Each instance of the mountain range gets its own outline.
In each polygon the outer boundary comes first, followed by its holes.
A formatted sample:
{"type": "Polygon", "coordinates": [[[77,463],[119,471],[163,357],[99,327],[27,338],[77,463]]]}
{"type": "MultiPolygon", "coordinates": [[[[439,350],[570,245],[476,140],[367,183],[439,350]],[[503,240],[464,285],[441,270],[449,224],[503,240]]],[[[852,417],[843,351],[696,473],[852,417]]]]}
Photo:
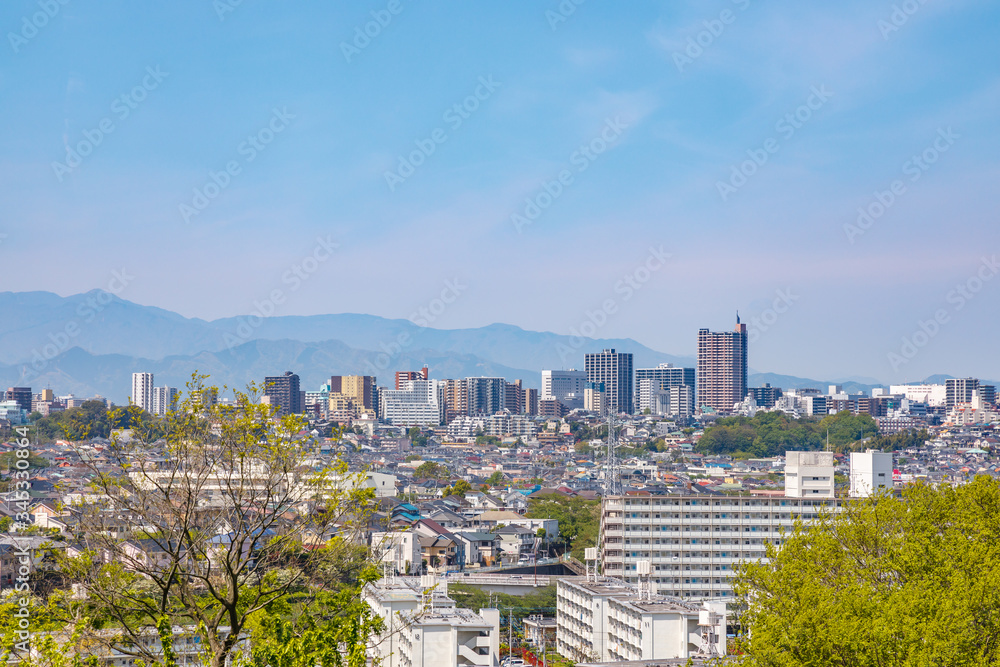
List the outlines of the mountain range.
{"type": "MultiPolygon", "coordinates": [[[[0,386],[52,387],[58,394],[103,395],[118,403],[127,402],[132,372],[154,372],[156,385],[184,386],[194,372],[208,374],[213,384],[239,387],[288,370],[299,373],[303,389],[314,389],[337,373],[377,375],[383,385],[391,384],[395,370],[416,370],[427,364],[433,377],[499,376],[523,380],[525,387],[540,387],[540,369],[583,368],[584,353],[609,348],[633,353],[635,368],[667,363],[691,367],[696,358],[659,352],[630,339],[586,339],[547,332],[535,332],[500,323],[477,328],[446,330],[419,326],[407,320],[360,314],[255,317],[243,316],[208,321],[121,299],[108,292],[97,290],[66,297],[47,292],[2,292],[0,300],[0,386]]],[[[755,372],[748,377],[752,387],[766,383],[785,388],[825,387],[829,384],[842,384],[847,392],[868,391],[879,382],[869,377],[829,381],[755,372]]]]}

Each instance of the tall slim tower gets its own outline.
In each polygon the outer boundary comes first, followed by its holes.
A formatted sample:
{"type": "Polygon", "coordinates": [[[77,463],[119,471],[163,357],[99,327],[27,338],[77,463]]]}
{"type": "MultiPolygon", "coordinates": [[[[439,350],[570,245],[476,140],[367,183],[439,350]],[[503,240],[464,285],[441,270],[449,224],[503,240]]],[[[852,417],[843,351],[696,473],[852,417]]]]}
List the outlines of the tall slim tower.
{"type": "Polygon", "coordinates": [[[634,410],[633,403],[633,355],[629,353],[618,353],[613,349],[606,349],[599,353],[586,353],[585,358],[585,370],[588,382],[604,384],[607,397],[607,407],[612,414],[625,413],[632,414],[634,410]]]}
{"type": "Polygon", "coordinates": [[[698,333],[697,376],[697,407],[710,407],[723,412],[731,412],[735,404],[743,400],[747,392],[747,367],[748,335],[746,325],[741,323],[737,313],[736,328],[731,332],[711,332],[707,329],[700,329],[698,333]]]}
{"type": "Polygon", "coordinates": [[[141,372],[132,374],[132,382],[131,397],[132,403],[147,412],[153,413],[153,389],[154,375],[150,373],[141,372]]]}

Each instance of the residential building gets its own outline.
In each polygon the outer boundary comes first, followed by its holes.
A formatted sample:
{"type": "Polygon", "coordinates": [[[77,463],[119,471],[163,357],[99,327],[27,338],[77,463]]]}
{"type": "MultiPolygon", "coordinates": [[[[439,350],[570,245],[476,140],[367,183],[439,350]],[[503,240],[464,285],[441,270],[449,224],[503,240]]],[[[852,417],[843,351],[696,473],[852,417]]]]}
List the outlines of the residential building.
{"type": "Polygon", "coordinates": [[[162,387],[154,387],[152,390],[152,400],[151,413],[159,416],[163,416],[176,409],[179,390],[174,387],[164,386],[162,387]]]}
{"type": "Polygon", "coordinates": [[[542,370],[541,376],[542,385],[540,395],[540,400],[549,400],[554,399],[560,402],[570,410],[584,408],[584,394],[585,386],[588,381],[587,371],[570,370],[542,370]]]}
{"type": "Polygon", "coordinates": [[[404,383],[413,380],[429,380],[429,370],[427,366],[425,366],[419,371],[397,371],[395,374],[395,389],[400,390],[404,388],[404,383]]]}
{"type": "Polygon", "coordinates": [[[957,403],[972,403],[972,392],[979,389],[979,380],[974,378],[952,378],[945,381],[945,405],[948,410],[953,409],[957,403]]]}
{"type": "Polygon", "coordinates": [[[602,500],[601,548],[604,574],[638,583],[636,564],[643,559],[652,560],[653,591],[685,598],[727,598],[732,596],[732,583],[737,566],[743,561],[758,561],[764,558],[766,544],[781,545],[781,531],[792,531],[796,519],[811,520],[826,511],[837,511],[841,501],[833,498],[797,498],[784,495],[760,495],[673,494],[644,496],[610,496],[602,500]]]}
{"type": "Polygon", "coordinates": [[[539,410],[539,390],[532,388],[522,388],[522,395],[523,413],[530,416],[537,415],[539,410]]]}
{"type": "Polygon", "coordinates": [[[396,390],[380,389],[379,394],[380,405],[379,412],[382,420],[390,424],[398,426],[436,426],[441,423],[443,415],[440,399],[439,385],[438,381],[419,379],[421,380],[404,380],[400,389],[396,390]]]}
{"type": "MultiPolygon", "coordinates": [[[[707,602],[697,605],[676,598],[645,594],[621,581],[603,577],[596,580],[580,577],[564,577],[557,580],[556,647],[561,656],[578,663],[681,659],[702,655],[724,656],[726,652],[726,604],[707,602]]],[[[648,560],[643,562],[646,568],[652,568],[648,560]]]]}
{"type": "Polygon", "coordinates": [[[833,452],[804,452],[788,451],[785,455],[785,496],[791,498],[835,498],[834,490],[835,482],[834,478],[835,464],[833,452]]]}
{"type": "Polygon", "coordinates": [[[635,370],[635,382],[637,389],[637,410],[641,413],[648,409],[651,413],[655,411],[656,392],[678,386],[688,386],[695,390],[695,378],[696,372],[694,368],[682,368],[669,363],[663,363],[654,368],[641,368],[635,370]]]}
{"type": "Polygon", "coordinates": [[[154,377],[153,373],[138,372],[132,374],[132,385],[130,397],[132,404],[137,406],[147,412],[153,413],[153,389],[154,377]]]}
{"type": "Polygon", "coordinates": [[[891,491],[893,487],[893,456],[891,452],[885,452],[869,449],[864,452],[851,452],[850,457],[850,496],[854,498],[863,498],[878,494],[882,490],[887,489],[891,491]]]}
{"type": "Polygon", "coordinates": [[[606,349],[599,353],[586,353],[585,358],[585,369],[588,382],[603,383],[607,392],[608,410],[615,414],[625,413],[630,414],[634,413],[633,396],[633,355],[629,353],[619,353],[614,349],[606,349]]]}
{"type": "Polygon", "coordinates": [[[687,385],[679,385],[655,392],[654,413],[680,420],[686,420],[694,415],[695,389],[687,385]]]}
{"type": "Polygon", "coordinates": [[[270,376],[264,378],[264,394],[268,399],[269,404],[277,408],[277,415],[282,416],[293,414],[300,414],[304,412],[304,392],[300,390],[300,381],[299,376],[287,370],[282,376],[270,376]]]}
{"type": "Polygon", "coordinates": [[[773,408],[778,400],[782,395],[782,389],[777,387],[772,387],[768,382],[763,387],[749,388],[748,391],[754,398],[757,405],[762,408],[769,409],[773,408]]]}
{"type": "Polygon", "coordinates": [[[720,412],[727,413],[733,410],[734,405],[741,402],[747,393],[747,370],[748,336],[746,324],[742,324],[737,316],[736,329],[731,332],[711,332],[707,329],[700,329],[698,333],[697,360],[697,408],[708,407],[720,412]]]}
{"type": "Polygon", "coordinates": [[[584,410],[592,412],[603,418],[608,415],[608,396],[603,382],[587,382],[584,391],[584,410]]]}
{"type": "Polygon", "coordinates": [[[4,399],[8,401],[13,401],[17,403],[20,408],[26,412],[30,413],[32,408],[32,391],[30,387],[10,387],[5,391],[4,399]]]}

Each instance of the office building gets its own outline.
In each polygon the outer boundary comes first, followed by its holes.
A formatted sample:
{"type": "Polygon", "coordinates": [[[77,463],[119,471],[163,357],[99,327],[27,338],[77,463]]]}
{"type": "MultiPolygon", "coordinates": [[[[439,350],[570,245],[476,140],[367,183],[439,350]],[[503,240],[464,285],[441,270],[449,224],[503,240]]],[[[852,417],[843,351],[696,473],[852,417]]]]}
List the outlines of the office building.
{"type": "Polygon", "coordinates": [[[583,397],[585,386],[588,381],[588,377],[586,371],[571,370],[542,370],[541,375],[542,385],[540,395],[540,400],[545,400],[556,399],[570,410],[577,409],[583,409],[583,397]]]}
{"type": "Polygon", "coordinates": [[[625,413],[630,414],[634,413],[633,398],[633,355],[629,353],[618,353],[613,349],[606,349],[599,353],[586,353],[585,358],[585,370],[588,382],[603,383],[607,394],[608,408],[609,412],[614,414],[625,413]]]}
{"type": "Polygon", "coordinates": [[[689,386],[694,390],[696,372],[694,368],[686,368],[678,367],[668,363],[663,363],[654,368],[641,368],[635,370],[635,382],[637,390],[637,409],[641,414],[647,409],[654,413],[655,405],[655,392],[677,386],[689,386]]]}
{"type": "Polygon", "coordinates": [[[132,387],[130,396],[132,404],[137,406],[147,412],[153,413],[153,389],[154,375],[151,373],[140,372],[132,374],[132,387]]]}
{"type": "Polygon", "coordinates": [[[398,390],[380,389],[379,394],[379,410],[380,418],[387,423],[398,426],[439,426],[443,418],[439,382],[421,379],[403,381],[402,388],[398,390]]]}
{"type": "Polygon", "coordinates": [[[267,398],[270,405],[276,407],[278,416],[283,416],[291,414],[300,414],[304,412],[304,392],[300,390],[300,381],[299,376],[287,370],[282,376],[270,376],[264,378],[264,394],[267,398]]]}
{"type": "Polygon", "coordinates": [[[891,385],[889,389],[889,393],[903,396],[909,400],[915,402],[924,403],[930,406],[944,406],[946,403],[946,386],[943,384],[909,384],[907,385],[891,385]]]}
{"type": "Polygon", "coordinates": [[[782,545],[781,531],[793,531],[796,518],[807,521],[818,517],[821,512],[838,511],[841,501],[831,498],[797,498],[774,494],[761,495],[666,494],[650,496],[609,496],[602,501],[602,562],[605,574],[632,583],[638,583],[636,567],[639,560],[652,560],[652,580],[654,592],[685,598],[732,598],[732,583],[739,563],[764,559],[766,544],[782,545]]]}
{"type": "Polygon", "coordinates": [[[851,452],[850,457],[850,496],[854,498],[864,498],[877,494],[883,490],[892,490],[894,486],[893,477],[893,456],[891,452],[884,452],[870,449],[865,452],[851,452]]]}
{"type": "Polygon", "coordinates": [[[700,329],[698,333],[697,360],[697,408],[707,407],[725,413],[731,412],[735,404],[742,402],[747,392],[747,370],[748,336],[746,324],[742,324],[737,316],[736,328],[731,332],[711,332],[707,329],[700,329]]]}
{"type": "Polygon", "coordinates": [[[835,463],[834,454],[830,452],[804,452],[788,451],[785,455],[785,496],[789,498],[827,498],[831,499],[835,497],[834,489],[835,483],[834,477],[835,463]]]}
{"type": "Polygon", "coordinates": [[[974,378],[954,378],[945,380],[945,390],[946,398],[945,405],[948,410],[953,409],[957,403],[970,403],[972,400],[972,393],[979,389],[979,380],[974,378]]]}
{"type": "MultiPolygon", "coordinates": [[[[564,658],[579,663],[667,660],[726,655],[727,621],[725,602],[707,602],[697,605],[679,599],[657,595],[643,595],[633,587],[616,580],[603,577],[592,580],[582,577],[565,577],[557,579],[556,649],[564,658]]],[[[650,563],[646,560],[640,567],[650,568],[650,563]]]]}

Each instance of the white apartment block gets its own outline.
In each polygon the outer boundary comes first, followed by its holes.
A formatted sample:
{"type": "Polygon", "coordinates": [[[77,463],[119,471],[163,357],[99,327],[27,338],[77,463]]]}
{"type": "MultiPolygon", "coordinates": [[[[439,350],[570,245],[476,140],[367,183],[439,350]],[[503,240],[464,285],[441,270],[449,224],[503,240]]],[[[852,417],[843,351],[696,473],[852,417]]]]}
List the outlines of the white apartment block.
{"type": "Polygon", "coordinates": [[[176,409],[178,393],[178,389],[173,387],[163,386],[165,387],[156,387],[152,389],[152,406],[151,413],[160,416],[164,416],[168,413],[176,409]]]}
{"type": "Polygon", "coordinates": [[[785,470],[785,493],[786,497],[803,498],[834,498],[834,481],[835,461],[833,452],[803,452],[787,451],[786,455],[785,470]]]}
{"type": "Polygon", "coordinates": [[[130,396],[133,404],[148,412],[152,413],[153,409],[153,387],[154,377],[152,373],[147,373],[141,372],[132,374],[132,386],[130,396]]]}
{"type": "Polygon", "coordinates": [[[361,598],[386,621],[383,634],[369,640],[369,655],[383,667],[493,667],[498,661],[500,635],[498,610],[485,608],[478,614],[466,609],[457,608],[453,600],[447,597],[447,583],[434,584],[430,579],[406,577],[392,577],[365,586],[361,598]]]}
{"type": "Polygon", "coordinates": [[[584,408],[584,391],[588,381],[586,371],[571,370],[543,370],[541,374],[542,384],[539,400],[556,399],[571,410],[584,408]]]}
{"type": "Polygon", "coordinates": [[[440,382],[433,380],[408,380],[403,383],[403,388],[398,390],[390,389],[379,390],[380,416],[385,422],[397,426],[438,426],[443,419],[442,404],[440,397],[440,382]]]}
{"type": "Polygon", "coordinates": [[[654,592],[685,598],[727,598],[732,596],[732,583],[736,568],[741,562],[763,560],[767,544],[782,545],[781,531],[792,531],[796,519],[808,520],[817,518],[821,512],[838,511],[840,500],[821,498],[794,498],[783,495],[726,495],[692,494],[653,496],[610,496],[602,502],[602,561],[604,574],[634,584],[638,582],[637,563],[641,560],[652,561],[652,581],[654,592]]]}
{"type": "Polygon", "coordinates": [[[893,456],[891,452],[885,453],[870,449],[865,452],[851,452],[850,457],[850,496],[854,498],[865,498],[876,494],[883,489],[892,490],[894,485],[893,480],[893,456]]]}
{"type": "Polygon", "coordinates": [[[691,604],[678,599],[660,596],[641,596],[635,588],[617,580],[604,578],[595,581],[582,577],[558,578],[557,589],[556,641],[559,654],[575,662],[602,662],[683,659],[688,657],[726,654],[726,604],[722,603],[691,604]]]}

